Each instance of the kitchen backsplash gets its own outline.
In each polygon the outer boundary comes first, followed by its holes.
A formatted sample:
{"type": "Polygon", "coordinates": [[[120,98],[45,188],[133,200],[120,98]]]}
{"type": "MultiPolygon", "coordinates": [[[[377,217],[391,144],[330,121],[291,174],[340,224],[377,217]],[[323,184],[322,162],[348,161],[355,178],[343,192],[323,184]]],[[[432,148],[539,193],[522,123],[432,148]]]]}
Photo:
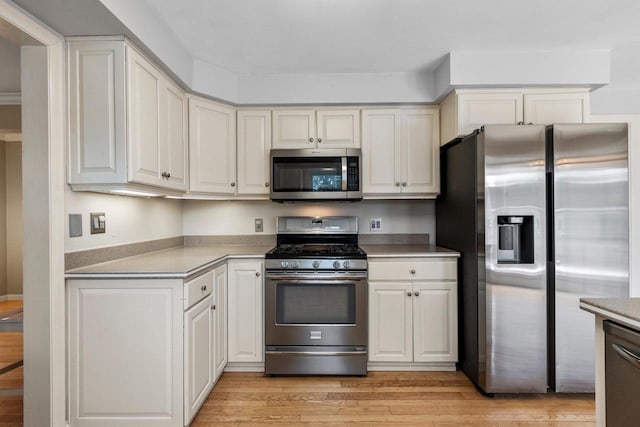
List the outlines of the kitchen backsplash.
{"type": "Polygon", "coordinates": [[[360,233],[374,233],[388,234],[409,233],[428,234],[435,240],[435,200],[410,200],[346,202],[289,203],[285,204],[268,201],[211,201],[189,200],[183,202],[183,231],[185,236],[216,235],[240,235],[275,234],[276,217],[281,216],[320,216],[339,215],[358,216],[360,233]],[[370,219],[380,219],[381,230],[373,232],[369,229],[370,219]],[[264,232],[255,233],[255,221],[258,217],[262,219],[264,232]]]}

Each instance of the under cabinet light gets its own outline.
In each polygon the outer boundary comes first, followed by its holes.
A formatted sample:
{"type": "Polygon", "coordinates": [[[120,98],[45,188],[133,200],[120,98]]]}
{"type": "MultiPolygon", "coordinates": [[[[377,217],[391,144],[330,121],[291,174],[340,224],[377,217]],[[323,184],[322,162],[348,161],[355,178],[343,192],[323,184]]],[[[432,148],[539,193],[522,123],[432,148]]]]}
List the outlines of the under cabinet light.
{"type": "Polygon", "coordinates": [[[154,193],[141,191],[131,190],[122,189],[118,189],[116,190],[111,190],[108,192],[113,193],[119,195],[124,195],[140,197],[162,197],[162,195],[154,193]]]}

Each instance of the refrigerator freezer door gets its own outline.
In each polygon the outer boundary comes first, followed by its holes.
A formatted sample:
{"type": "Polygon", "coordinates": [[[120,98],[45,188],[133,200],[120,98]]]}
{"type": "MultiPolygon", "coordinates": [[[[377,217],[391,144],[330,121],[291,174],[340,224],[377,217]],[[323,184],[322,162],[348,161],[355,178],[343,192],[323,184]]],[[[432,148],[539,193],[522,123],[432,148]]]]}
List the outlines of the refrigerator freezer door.
{"type": "Polygon", "coordinates": [[[595,371],[594,350],[594,317],[579,309],[579,297],[627,297],[629,292],[629,244],[627,124],[580,124],[576,125],[553,125],[555,267],[556,377],[556,392],[593,392],[595,371]]]}
{"type": "Polygon", "coordinates": [[[485,248],[486,284],[479,283],[479,290],[486,290],[485,348],[480,357],[485,369],[483,389],[489,393],[547,392],[546,227],[545,154],[545,126],[486,126],[484,134],[485,248]],[[505,218],[530,218],[531,232],[519,235],[521,247],[533,252],[525,262],[498,263],[499,237],[499,222],[503,222],[505,218]]]}

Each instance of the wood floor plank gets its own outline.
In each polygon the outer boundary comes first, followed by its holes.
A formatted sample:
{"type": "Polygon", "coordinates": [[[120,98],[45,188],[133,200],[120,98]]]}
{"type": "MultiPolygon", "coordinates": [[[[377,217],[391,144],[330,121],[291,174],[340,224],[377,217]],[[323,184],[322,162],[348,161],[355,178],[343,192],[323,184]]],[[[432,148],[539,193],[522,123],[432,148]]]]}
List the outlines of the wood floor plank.
{"type": "Polygon", "coordinates": [[[267,377],[259,373],[225,373],[194,421],[194,427],[223,426],[255,426],[276,424],[280,427],[293,426],[419,426],[423,427],[478,426],[545,426],[572,427],[593,426],[595,418],[594,395],[502,395],[492,398],[481,395],[462,372],[374,372],[365,377],[267,377]]]}

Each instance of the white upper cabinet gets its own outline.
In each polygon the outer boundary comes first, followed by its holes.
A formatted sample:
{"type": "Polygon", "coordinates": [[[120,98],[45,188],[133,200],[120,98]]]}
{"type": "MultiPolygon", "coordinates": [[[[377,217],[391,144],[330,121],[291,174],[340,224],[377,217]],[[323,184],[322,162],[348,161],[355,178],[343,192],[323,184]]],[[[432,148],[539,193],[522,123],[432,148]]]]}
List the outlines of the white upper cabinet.
{"type": "Polygon", "coordinates": [[[438,109],[433,106],[414,109],[395,109],[391,110],[375,109],[362,111],[362,122],[363,134],[362,142],[363,190],[365,198],[434,198],[439,192],[439,118],[438,109]]]}
{"type": "Polygon", "coordinates": [[[528,124],[579,123],[587,122],[587,119],[590,113],[588,93],[573,93],[569,94],[561,93],[554,93],[550,94],[524,94],[524,122],[528,124]]]}
{"type": "Polygon", "coordinates": [[[271,112],[267,110],[239,110],[237,114],[237,144],[238,168],[237,172],[238,190],[238,195],[258,195],[269,196],[270,187],[270,169],[269,158],[271,146],[271,112]]]}
{"type": "Polygon", "coordinates": [[[112,38],[104,39],[73,39],[68,42],[69,127],[69,158],[68,181],[74,188],[91,189],[91,184],[100,185],[107,190],[109,184],[120,184],[119,188],[125,188],[128,183],[147,185],[165,189],[183,191],[187,190],[186,171],[187,166],[186,159],[187,142],[186,131],[186,98],[184,92],[156,67],[125,40],[112,38]]]}
{"type": "Polygon", "coordinates": [[[359,110],[341,110],[273,110],[273,148],[286,149],[315,148],[360,148],[360,117],[359,110]]]}
{"type": "Polygon", "coordinates": [[[236,195],[236,113],[234,109],[200,97],[189,96],[189,124],[190,192],[236,195]]]}
{"type": "Polygon", "coordinates": [[[317,124],[317,143],[318,148],[356,148],[360,147],[360,114],[359,110],[319,110],[316,112],[317,124]]]}
{"type": "Polygon", "coordinates": [[[447,96],[440,105],[441,117],[441,144],[443,145],[457,137],[465,135],[485,125],[506,124],[542,124],[565,123],[585,123],[589,116],[589,95],[587,89],[566,88],[568,89],[474,89],[455,90],[447,96]]]}
{"type": "Polygon", "coordinates": [[[387,194],[400,193],[401,154],[401,123],[399,110],[362,110],[362,125],[363,141],[362,146],[363,194],[387,194]]]}
{"type": "Polygon", "coordinates": [[[273,110],[273,148],[295,149],[302,148],[311,148],[315,147],[316,129],[315,114],[315,110],[273,110]]]}

